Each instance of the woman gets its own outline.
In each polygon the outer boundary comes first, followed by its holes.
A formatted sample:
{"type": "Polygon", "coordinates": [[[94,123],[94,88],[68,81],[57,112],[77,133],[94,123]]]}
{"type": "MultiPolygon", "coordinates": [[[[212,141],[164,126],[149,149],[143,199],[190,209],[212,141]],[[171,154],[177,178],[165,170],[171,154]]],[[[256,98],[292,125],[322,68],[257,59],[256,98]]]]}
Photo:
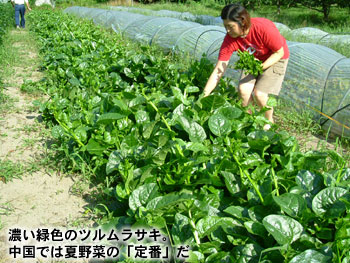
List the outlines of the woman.
{"type": "Polygon", "coordinates": [[[25,4],[26,4],[29,11],[31,11],[31,9],[29,5],[28,0],[11,0],[11,2],[13,6],[15,9],[15,18],[16,28],[19,28],[20,25],[23,28],[25,28],[25,17],[24,19],[25,11],[25,4]],[[21,16],[21,21],[19,21],[19,16],[21,16]]]}
{"type": "MultiPolygon", "coordinates": [[[[220,49],[218,61],[204,89],[204,96],[208,96],[215,88],[226,70],[230,58],[233,52],[238,50],[247,51],[255,56],[255,58],[262,61],[263,73],[256,77],[242,73],[238,88],[239,93],[242,100],[242,105],[247,106],[253,99],[252,95],[253,93],[259,107],[266,107],[269,94],[278,95],[280,91],[284,77],[289,57],[289,51],[286,41],[280,33],[272,21],[264,18],[250,18],[249,14],[245,8],[238,4],[231,4],[224,7],[221,14],[227,33],[220,49]]],[[[273,107],[265,113],[266,118],[273,124],[273,107]]],[[[267,130],[271,128],[270,124],[266,124],[263,129],[267,130]]]]}

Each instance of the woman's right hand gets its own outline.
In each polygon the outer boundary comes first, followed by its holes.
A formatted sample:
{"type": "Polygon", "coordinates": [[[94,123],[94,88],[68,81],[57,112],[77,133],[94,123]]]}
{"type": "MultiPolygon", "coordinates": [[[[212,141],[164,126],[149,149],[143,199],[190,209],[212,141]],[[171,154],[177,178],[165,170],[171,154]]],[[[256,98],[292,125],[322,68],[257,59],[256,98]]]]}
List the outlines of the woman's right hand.
{"type": "Polygon", "coordinates": [[[207,82],[203,92],[204,96],[205,97],[210,95],[211,93],[215,88],[219,82],[221,78],[227,69],[228,61],[221,61],[219,60],[216,65],[207,82]]]}

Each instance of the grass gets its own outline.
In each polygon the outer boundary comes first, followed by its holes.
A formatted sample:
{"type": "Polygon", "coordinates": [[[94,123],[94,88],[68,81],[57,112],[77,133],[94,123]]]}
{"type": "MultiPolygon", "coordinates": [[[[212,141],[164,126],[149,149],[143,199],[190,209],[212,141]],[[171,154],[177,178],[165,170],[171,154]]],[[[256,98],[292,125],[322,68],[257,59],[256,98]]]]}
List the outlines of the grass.
{"type": "Polygon", "coordinates": [[[345,32],[350,33],[350,24],[348,21],[349,14],[349,9],[345,8],[332,7],[331,13],[329,18],[326,22],[323,18],[323,14],[319,12],[298,5],[297,7],[283,8],[281,10],[281,14],[276,14],[278,13],[271,10],[275,10],[268,6],[262,6],[258,9],[252,12],[252,16],[262,16],[267,18],[273,21],[282,23],[286,25],[292,29],[303,27],[311,27],[318,28],[327,32],[335,32],[333,33],[345,32]]]}
{"type": "Polygon", "coordinates": [[[4,88],[2,87],[0,87],[0,115],[3,115],[11,111],[12,110],[14,105],[15,99],[4,93],[4,88]]]}
{"type": "Polygon", "coordinates": [[[0,160],[0,181],[2,181],[6,183],[10,181],[15,178],[21,178],[21,176],[25,173],[25,169],[22,164],[18,163],[15,163],[9,160],[0,160]]]}
{"type": "Polygon", "coordinates": [[[21,92],[23,92],[32,95],[37,96],[41,94],[43,94],[43,90],[37,88],[37,85],[34,84],[36,83],[31,80],[25,80],[23,84],[22,84],[20,88],[21,92]]]}
{"type": "Polygon", "coordinates": [[[297,109],[293,103],[282,99],[278,99],[278,104],[276,108],[275,106],[274,112],[275,118],[279,121],[277,121],[280,125],[280,129],[287,130],[294,133],[303,134],[312,134],[317,135],[322,134],[322,128],[318,123],[313,120],[314,112],[305,108],[297,109]]]}
{"type": "MultiPolygon", "coordinates": [[[[36,42],[31,34],[26,34],[22,31],[14,31],[10,32],[4,37],[3,46],[0,50],[0,80],[2,80],[0,83],[0,114],[10,113],[13,109],[15,99],[5,93],[4,91],[7,87],[14,86],[18,86],[13,77],[17,74],[21,75],[26,78],[32,74],[32,72],[25,72],[23,69],[27,67],[31,67],[38,64],[38,60],[33,58],[32,59],[22,60],[20,58],[20,53],[24,51],[28,52],[34,48],[32,47],[36,47],[36,42]],[[21,43],[20,45],[17,43],[21,43]]],[[[23,90],[36,95],[41,93],[30,89],[31,86],[27,84],[23,90]]]]}

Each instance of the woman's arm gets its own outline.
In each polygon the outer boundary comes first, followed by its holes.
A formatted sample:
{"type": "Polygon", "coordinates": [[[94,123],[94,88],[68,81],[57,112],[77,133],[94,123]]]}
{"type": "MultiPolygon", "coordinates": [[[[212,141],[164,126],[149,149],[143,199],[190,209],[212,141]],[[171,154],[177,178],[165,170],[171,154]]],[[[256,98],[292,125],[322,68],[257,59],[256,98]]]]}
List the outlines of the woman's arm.
{"type": "Polygon", "coordinates": [[[262,63],[263,69],[264,70],[268,68],[279,61],[284,55],[284,50],[282,46],[279,50],[274,53],[267,59],[262,63]]]}
{"type": "Polygon", "coordinates": [[[204,93],[204,97],[208,96],[215,88],[219,82],[221,78],[227,69],[228,61],[221,61],[219,60],[216,65],[212,73],[207,82],[203,92],[204,93]]]}
{"type": "Polygon", "coordinates": [[[31,9],[29,5],[29,2],[27,1],[25,2],[27,7],[30,12],[31,10],[31,9]]]}

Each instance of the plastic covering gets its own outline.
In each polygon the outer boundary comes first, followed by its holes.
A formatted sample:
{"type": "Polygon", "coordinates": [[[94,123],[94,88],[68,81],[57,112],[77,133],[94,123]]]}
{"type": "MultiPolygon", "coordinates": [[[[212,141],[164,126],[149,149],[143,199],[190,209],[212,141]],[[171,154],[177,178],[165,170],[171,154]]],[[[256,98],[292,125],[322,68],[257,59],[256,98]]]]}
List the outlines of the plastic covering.
{"type": "MultiPolygon", "coordinates": [[[[335,44],[346,45],[350,44],[350,33],[329,33],[316,28],[306,27],[292,30],[287,26],[281,23],[274,22],[276,26],[283,35],[287,35],[291,39],[298,39],[302,38],[306,41],[321,44],[327,46],[331,44],[335,44]]],[[[150,16],[155,16],[170,17],[177,18],[181,20],[186,20],[200,23],[204,25],[213,25],[222,26],[223,22],[220,17],[216,17],[205,15],[194,15],[187,12],[182,13],[180,12],[165,10],[156,11],[148,9],[144,9],[131,7],[115,6],[116,7],[109,7],[114,10],[125,11],[129,12],[138,13],[150,16]]]]}
{"type": "Polygon", "coordinates": [[[53,0],[36,0],[35,3],[36,6],[40,6],[45,4],[47,5],[51,5],[53,8],[55,5],[55,1],[53,0]]]}
{"type": "MultiPolygon", "coordinates": [[[[287,41],[290,52],[290,58],[280,97],[287,99],[297,105],[308,105],[315,109],[315,118],[319,118],[327,130],[330,124],[331,132],[342,135],[350,136],[350,130],[343,125],[350,126],[350,59],[327,47],[318,44],[293,42],[287,41]],[[329,117],[325,120],[321,112],[333,118],[337,121],[329,121],[329,117]]],[[[69,7],[64,12],[84,18],[91,19],[98,24],[121,33],[134,40],[161,47],[166,51],[175,51],[188,53],[198,59],[204,54],[215,64],[221,44],[226,33],[223,27],[217,26],[204,25],[189,21],[185,21],[174,18],[149,16],[121,11],[88,8],[82,7],[69,7]]],[[[230,68],[225,75],[231,77],[237,85],[240,72],[230,68]]],[[[235,53],[231,58],[230,63],[231,67],[238,58],[235,53]]]]}

